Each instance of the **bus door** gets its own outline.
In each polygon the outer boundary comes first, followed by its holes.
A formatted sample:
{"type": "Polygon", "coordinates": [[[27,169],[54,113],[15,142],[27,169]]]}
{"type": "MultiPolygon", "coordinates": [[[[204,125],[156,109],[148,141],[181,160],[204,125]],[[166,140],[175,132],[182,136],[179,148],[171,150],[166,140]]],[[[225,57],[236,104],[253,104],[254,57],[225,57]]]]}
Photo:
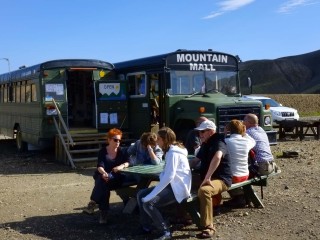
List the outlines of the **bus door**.
{"type": "Polygon", "coordinates": [[[129,116],[129,130],[134,138],[140,138],[141,134],[151,130],[151,107],[148,88],[147,77],[145,72],[137,72],[135,73],[129,73],[126,75],[126,79],[128,86],[129,102],[128,106],[129,106],[128,110],[129,116]]]}
{"type": "Polygon", "coordinates": [[[67,94],[68,110],[67,108],[68,116],[68,124],[69,128],[82,128],[91,127],[91,128],[95,126],[94,117],[94,106],[95,98],[94,100],[93,77],[93,72],[90,68],[90,70],[69,69],[67,72],[67,83],[66,81],[67,89],[67,94]]]}
{"type": "Polygon", "coordinates": [[[151,130],[153,132],[158,132],[159,128],[165,125],[164,122],[166,110],[165,112],[164,107],[164,95],[162,94],[163,84],[163,73],[148,73],[147,75],[148,85],[150,90],[149,93],[150,104],[151,130]]]}
{"type": "Polygon", "coordinates": [[[128,125],[129,121],[128,112],[127,83],[123,80],[105,80],[103,81],[95,81],[95,117],[95,125],[98,130],[107,130],[113,128],[128,129],[128,125]]]}

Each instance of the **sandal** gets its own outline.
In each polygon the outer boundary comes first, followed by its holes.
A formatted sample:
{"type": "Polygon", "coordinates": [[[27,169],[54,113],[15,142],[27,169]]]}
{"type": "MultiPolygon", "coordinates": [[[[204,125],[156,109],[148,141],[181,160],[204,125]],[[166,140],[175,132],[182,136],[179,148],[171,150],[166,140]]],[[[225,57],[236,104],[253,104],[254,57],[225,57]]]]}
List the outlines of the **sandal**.
{"type": "Polygon", "coordinates": [[[207,239],[211,238],[215,235],[216,231],[216,229],[212,226],[207,226],[201,233],[197,235],[198,238],[203,239],[207,239]]]}

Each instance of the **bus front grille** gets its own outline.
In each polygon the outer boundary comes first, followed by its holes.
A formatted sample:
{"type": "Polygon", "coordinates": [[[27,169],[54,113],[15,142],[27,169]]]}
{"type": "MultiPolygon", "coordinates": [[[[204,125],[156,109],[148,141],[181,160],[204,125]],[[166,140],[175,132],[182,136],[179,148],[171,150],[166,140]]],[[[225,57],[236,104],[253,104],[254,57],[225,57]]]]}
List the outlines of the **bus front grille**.
{"type": "Polygon", "coordinates": [[[258,116],[258,119],[260,119],[260,106],[252,105],[248,105],[250,106],[232,107],[227,107],[221,106],[223,107],[218,107],[217,112],[218,126],[217,126],[219,133],[223,133],[225,125],[234,119],[243,120],[246,114],[251,113],[252,113],[258,116]]]}

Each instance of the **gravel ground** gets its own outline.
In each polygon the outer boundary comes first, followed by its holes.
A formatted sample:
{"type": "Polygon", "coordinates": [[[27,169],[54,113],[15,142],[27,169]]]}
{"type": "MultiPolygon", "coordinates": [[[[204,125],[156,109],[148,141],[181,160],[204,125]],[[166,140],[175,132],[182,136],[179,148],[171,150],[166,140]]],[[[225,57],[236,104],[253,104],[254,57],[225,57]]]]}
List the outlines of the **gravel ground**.
{"type": "MultiPolygon", "coordinates": [[[[52,153],[35,151],[17,155],[13,142],[9,140],[0,140],[0,239],[117,239],[143,239],[135,236],[138,226],[138,213],[126,215],[122,213],[123,206],[119,197],[113,194],[111,199],[112,205],[107,226],[97,225],[98,213],[91,216],[82,214],[82,208],[87,205],[93,184],[92,174],[94,169],[83,169],[73,170],[52,160],[52,153]]],[[[282,171],[280,175],[269,179],[268,186],[264,188],[263,201],[265,208],[261,209],[250,208],[236,209],[223,209],[222,214],[216,217],[217,234],[214,239],[232,240],[237,239],[255,240],[260,239],[320,239],[320,201],[319,172],[320,164],[319,141],[308,139],[302,141],[290,139],[279,143],[271,148],[282,171]],[[282,158],[282,151],[297,151],[299,155],[294,158],[282,158]]],[[[196,225],[184,226],[172,225],[174,239],[192,239],[197,230],[196,225]]],[[[256,187],[256,191],[260,196],[260,188],[256,187]]]]}

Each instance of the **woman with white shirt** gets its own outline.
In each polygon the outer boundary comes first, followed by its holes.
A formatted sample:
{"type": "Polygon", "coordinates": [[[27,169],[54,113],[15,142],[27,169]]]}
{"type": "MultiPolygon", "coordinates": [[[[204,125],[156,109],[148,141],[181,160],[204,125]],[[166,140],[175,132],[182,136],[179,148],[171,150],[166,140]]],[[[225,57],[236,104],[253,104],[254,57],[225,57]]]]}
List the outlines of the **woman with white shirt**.
{"type": "MultiPolygon", "coordinates": [[[[230,132],[230,137],[225,139],[228,151],[231,164],[232,179],[232,183],[238,183],[247,180],[249,176],[248,161],[248,154],[250,150],[254,147],[256,143],[254,139],[247,135],[245,125],[241,121],[237,120],[233,120],[225,127],[225,133],[230,132]]],[[[244,197],[241,192],[233,191],[229,191],[229,195],[233,198],[223,204],[226,205],[236,207],[241,207],[245,205],[245,201],[244,197]]]]}
{"type": "Polygon", "coordinates": [[[138,202],[140,213],[140,221],[142,228],[142,233],[147,234],[151,232],[152,228],[152,224],[160,231],[161,235],[158,239],[171,239],[171,234],[169,228],[163,218],[159,208],[178,202],[181,203],[185,198],[189,197],[191,188],[191,172],[187,156],[188,154],[187,149],[180,143],[176,141],[176,135],[170,128],[164,127],[159,130],[158,133],[157,144],[161,147],[165,154],[165,164],[163,172],[160,175],[160,182],[154,187],[140,190],[137,195],[138,202]]]}

